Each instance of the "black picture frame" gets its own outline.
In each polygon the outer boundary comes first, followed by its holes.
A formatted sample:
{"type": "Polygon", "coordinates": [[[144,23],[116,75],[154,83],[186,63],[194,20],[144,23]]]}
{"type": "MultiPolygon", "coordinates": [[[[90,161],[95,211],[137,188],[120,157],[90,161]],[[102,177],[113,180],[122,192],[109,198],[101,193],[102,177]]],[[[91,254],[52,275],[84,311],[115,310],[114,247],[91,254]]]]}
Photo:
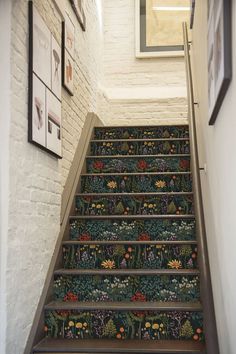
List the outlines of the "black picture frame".
{"type": "MultiPolygon", "coordinates": [[[[62,155],[56,153],[47,147],[41,144],[33,139],[33,93],[34,87],[33,83],[35,78],[45,86],[45,88],[49,91],[49,87],[43,83],[43,82],[34,72],[34,52],[33,48],[34,38],[33,24],[34,8],[33,1],[31,0],[28,3],[28,21],[29,35],[28,62],[28,142],[36,146],[42,150],[57,158],[58,159],[62,159],[62,155]]],[[[49,92],[53,95],[55,95],[51,91],[49,92]]],[[[46,125],[46,119],[45,122],[46,125]]]]}
{"type": "Polygon", "coordinates": [[[190,29],[194,28],[193,27],[194,22],[195,8],[195,0],[191,0],[190,9],[190,29]]]}
{"type": "Polygon", "coordinates": [[[232,79],[232,27],[231,0],[219,0],[218,3],[220,8],[217,12],[216,3],[211,0],[208,4],[208,99],[209,121],[209,125],[214,125],[232,79]]]}
{"type": "Polygon", "coordinates": [[[82,0],[74,0],[70,0],[71,5],[81,27],[83,31],[86,31],[86,18],[83,7],[82,0]],[[80,1],[80,6],[78,5],[79,1],[80,1]],[[82,8],[80,10],[79,6],[80,7],[82,8]]]}
{"type": "MultiPolygon", "coordinates": [[[[65,21],[63,21],[62,24],[62,84],[64,88],[71,97],[72,95],[73,97],[74,93],[73,89],[70,89],[68,85],[66,83],[65,67],[66,65],[66,54],[70,56],[73,63],[74,65],[74,58],[71,57],[71,56],[66,49],[65,42],[65,21]]],[[[74,68],[73,69],[74,71],[74,68]]]]}

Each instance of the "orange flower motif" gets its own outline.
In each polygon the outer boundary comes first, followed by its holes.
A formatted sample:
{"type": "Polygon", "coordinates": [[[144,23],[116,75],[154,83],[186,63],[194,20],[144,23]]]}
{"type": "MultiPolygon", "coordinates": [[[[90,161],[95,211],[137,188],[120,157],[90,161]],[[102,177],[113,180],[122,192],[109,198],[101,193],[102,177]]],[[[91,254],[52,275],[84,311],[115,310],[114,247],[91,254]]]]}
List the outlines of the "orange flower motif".
{"type": "Polygon", "coordinates": [[[169,261],[168,266],[169,268],[174,269],[178,269],[182,268],[182,264],[181,261],[179,261],[175,259],[176,260],[169,261]]]}
{"type": "Polygon", "coordinates": [[[162,180],[157,180],[155,184],[156,187],[159,188],[164,188],[166,186],[166,182],[162,180]]]}
{"type": "Polygon", "coordinates": [[[126,260],[127,259],[131,258],[130,257],[130,256],[127,252],[125,255],[126,260]]]}
{"type": "Polygon", "coordinates": [[[121,339],[121,334],[119,332],[116,336],[117,339],[121,339]]]}
{"type": "Polygon", "coordinates": [[[114,269],[115,267],[115,262],[112,260],[106,260],[102,262],[101,265],[103,268],[108,269],[114,269]]]}

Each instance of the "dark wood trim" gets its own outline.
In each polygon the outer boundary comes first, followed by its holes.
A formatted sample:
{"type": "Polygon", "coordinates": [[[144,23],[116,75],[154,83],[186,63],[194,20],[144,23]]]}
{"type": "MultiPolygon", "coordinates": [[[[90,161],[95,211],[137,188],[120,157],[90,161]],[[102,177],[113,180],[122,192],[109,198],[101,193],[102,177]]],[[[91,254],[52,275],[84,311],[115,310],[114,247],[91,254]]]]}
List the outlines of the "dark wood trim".
{"type": "Polygon", "coordinates": [[[95,215],[87,216],[82,216],[74,215],[70,216],[70,220],[81,219],[89,220],[92,219],[106,219],[104,220],[111,219],[135,219],[133,220],[140,219],[195,219],[195,215],[191,214],[186,214],[188,215],[103,215],[93,216],[95,215]]]}
{"type": "Polygon", "coordinates": [[[95,241],[97,240],[91,241],[78,241],[74,240],[72,241],[64,241],[63,244],[64,245],[70,246],[75,245],[121,245],[194,245],[198,242],[196,240],[188,241],[95,241]]]}
{"type": "Polygon", "coordinates": [[[182,157],[182,158],[186,157],[190,157],[190,154],[167,154],[153,155],[149,154],[151,155],[109,155],[95,156],[91,155],[86,157],[88,159],[97,159],[110,158],[112,159],[117,158],[121,159],[126,158],[138,158],[142,159],[147,158],[156,158],[154,159],[161,158],[165,158],[178,157],[182,157]]]}

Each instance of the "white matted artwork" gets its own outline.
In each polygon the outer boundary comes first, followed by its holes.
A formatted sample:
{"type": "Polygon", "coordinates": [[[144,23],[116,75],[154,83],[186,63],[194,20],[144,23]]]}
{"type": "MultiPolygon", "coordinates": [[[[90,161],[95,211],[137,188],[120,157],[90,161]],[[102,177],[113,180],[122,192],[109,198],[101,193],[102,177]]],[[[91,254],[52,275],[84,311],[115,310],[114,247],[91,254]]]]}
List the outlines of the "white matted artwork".
{"type": "Polygon", "coordinates": [[[51,49],[51,88],[53,93],[61,100],[61,48],[53,36],[52,35],[51,44],[52,42],[51,49]]]}
{"type": "Polygon", "coordinates": [[[44,82],[46,86],[51,87],[51,64],[50,66],[51,60],[51,33],[35,7],[33,9],[33,70],[36,75],[44,82]]]}
{"type": "Polygon", "coordinates": [[[61,156],[61,104],[59,100],[48,90],[47,89],[46,96],[46,110],[47,124],[46,147],[53,152],[58,155],[61,156]]]}
{"type": "Polygon", "coordinates": [[[66,13],[65,17],[64,26],[64,46],[65,48],[73,59],[74,59],[75,43],[75,27],[68,14],[66,13]]]}
{"type": "Polygon", "coordinates": [[[34,75],[33,76],[33,96],[32,94],[33,99],[32,126],[32,137],[35,142],[45,147],[46,147],[46,134],[45,136],[46,128],[46,118],[45,120],[46,114],[46,88],[44,84],[34,75]]]}
{"type": "Polygon", "coordinates": [[[71,57],[66,49],[64,49],[64,57],[63,80],[63,84],[66,89],[70,94],[71,95],[73,95],[74,91],[74,61],[72,57],[71,57]]]}
{"type": "Polygon", "coordinates": [[[61,95],[61,78],[62,68],[61,47],[55,39],[37,10],[30,0],[28,4],[29,8],[29,79],[28,102],[28,141],[55,156],[61,158],[61,95]],[[54,126],[60,126],[57,130],[54,126]],[[48,126],[50,129],[50,135],[48,132],[48,126]],[[55,137],[57,133],[58,138],[55,137]]]}

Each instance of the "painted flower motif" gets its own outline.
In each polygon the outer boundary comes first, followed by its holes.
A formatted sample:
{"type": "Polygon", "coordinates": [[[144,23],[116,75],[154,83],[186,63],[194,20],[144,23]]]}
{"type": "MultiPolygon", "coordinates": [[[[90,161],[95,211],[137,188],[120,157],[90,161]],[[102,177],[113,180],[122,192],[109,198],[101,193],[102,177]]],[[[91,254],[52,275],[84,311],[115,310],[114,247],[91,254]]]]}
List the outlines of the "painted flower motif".
{"type": "Polygon", "coordinates": [[[108,269],[114,269],[115,267],[115,262],[112,260],[106,260],[102,262],[101,265],[103,268],[108,269]]]}
{"type": "Polygon", "coordinates": [[[146,296],[140,292],[138,291],[131,297],[131,301],[135,302],[138,301],[142,302],[146,302],[146,296]]]}
{"type": "Polygon", "coordinates": [[[162,188],[166,187],[166,182],[162,180],[157,180],[155,184],[156,187],[158,188],[162,188]]]}
{"type": "Polygon", "coordinates": [[[138,162],[137,167],[139,168],[137,169],[144,170],[146,169],[148,165],[146,161],[145,160],[141,160],[139,161],[138,162]]]}
{"type": "Polygon", "coordinates": [[[76,328],[81,329],[83,326],[81,322],[77,322],[79,323],[76,323],[76,328]]]}
{"type": "Polygon", "coordinates": [[[73,327],[74,326],[74,322],[73,321],[69,321],[68,325],[70,326],[68,327],[73,327]]]}
{"type": "Polygon", "coordinates": [[[114,189],[117,188],[117,182],[113,181],[109,181],[107,184],[107,185],[110,189],[114,189]]]}
{"type": "Polygon", "coordinates": [[[184,170],[188,169],[190,166],[190,161],[188,160],[180,160],[180,168],[184,170]]]}
{"type": "Polygon", "coordinates": [[[64,296],[63,301],[67,302],[65,301],[78,301],[78,296],[71,292],[69,292],[64,296]]]}
{"type": "Polygon", "coordinates": [[[104,163],[101,161],[96,161],[93,163],[93,167],[97,170],[101,170],[104,166],[104,163]]]}
{"type": "Polygon", "coordinates": [[[91,236],[87,233],[84,233],[82,234],[77,238],[81,241],[90,241],[91,240],[91,236]]]}
{"type": "Polygon", "coordinates": [[[150,240],[150,236],[146,233],[141,233],[138,238],[139,241],[149,241],[150,240]]]}
{"type": "Polygon", "coordinates": [[[159,324],[158,323],[154,323],[152,326],[152,329],[157,330],[159,329],[159,324]]]}
{"type": "Polygon", "coordinates": [[[150,322],[146,322],[145,324],[145,328],[150,328],[151,327],[151,323],[150,322]]]}
{"type": "Polygon", "coordinates": [[[176,260],[169,261],[168,266],[169,268],[174,269],[178,269],[182,268],[182,264],[181,261],[179,261],[175,259],[176,260]]]}

